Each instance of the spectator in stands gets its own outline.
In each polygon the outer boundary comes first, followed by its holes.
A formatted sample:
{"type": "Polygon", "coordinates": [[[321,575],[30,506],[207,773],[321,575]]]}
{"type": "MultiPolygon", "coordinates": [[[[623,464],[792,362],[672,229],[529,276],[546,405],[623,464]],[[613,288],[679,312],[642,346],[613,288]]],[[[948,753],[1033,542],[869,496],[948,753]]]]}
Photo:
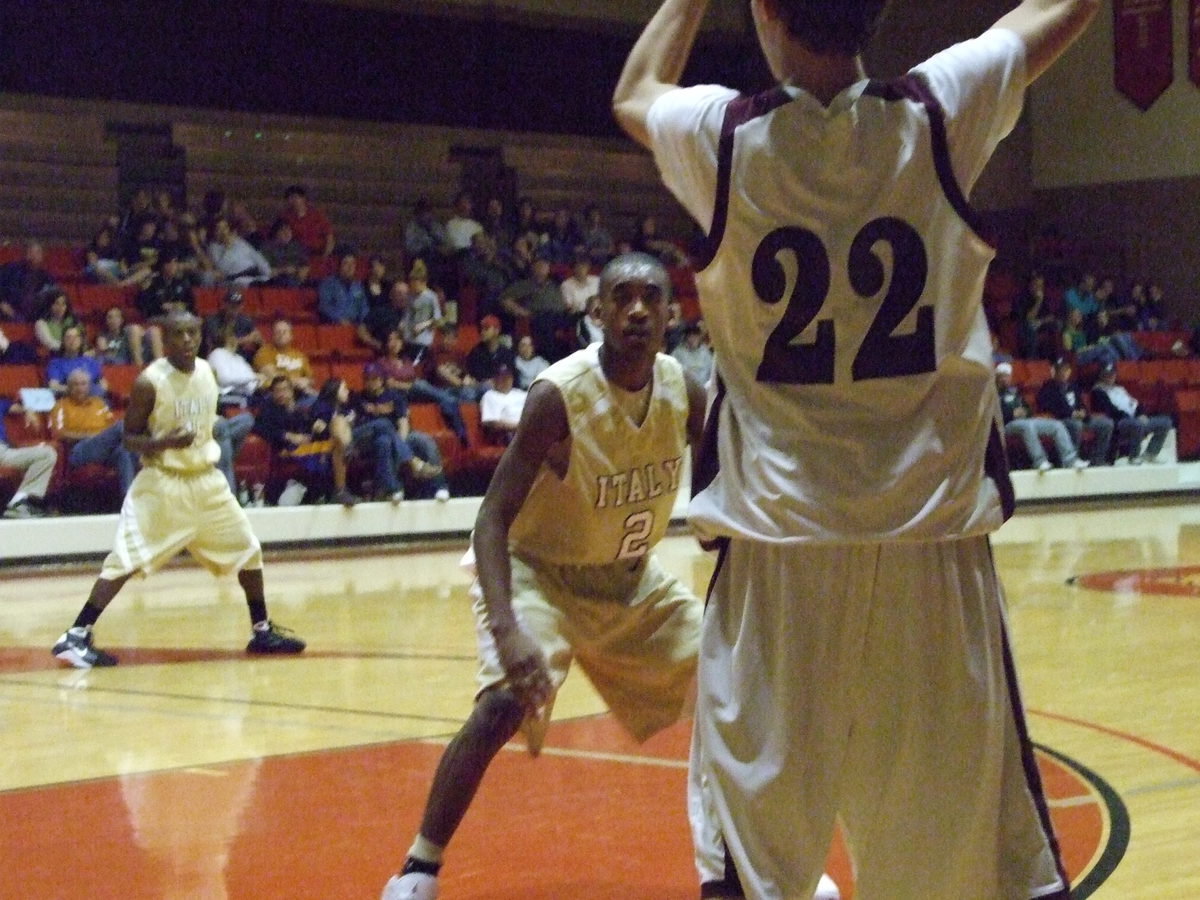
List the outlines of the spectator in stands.
{"type": "Polygon", "coordinates": [[[1077,283],[1066,290],[1064,297],[1068,316],[1071,310],[1078,310],[1085,322],[1096,314],[1100,308],[1100,304],[1095,294],[1096,284],[1096,276],[1091,272],[1084,272],[1077,283]]]}
{"type": "Polygon", "coordinates": [[[116,243],[112,227],[106,224],[97,231],[85,252],[84,276],[89,282],[101,284],[112,284],[121,286],[143,284],[151,274],[142,268],[133,273],[127,272],[116,243]]]}
{"type": "Polygon", "coordinates": [[[80,321],[74,313],[68,295],[61,290],[56,289],[47,294],[44,306],[34,324],[34,335],[39,346],[49,354],[58,354],[62,348],[62,339],[64,331],[70,327],[82,328],[80,321]]]}
{"type": "Polygon", "coordinates": [[[545,235],[545,239],[538,251],[538,255],[549,260],[553,266],[563,266],[570,265],[583,248],[582,236],[568,207],[560,207],[554,211],[550,226],[545,235]]]}
{"type": "Polygon", "coordinates": [[[348,252],[341,255],[337,274],[330,274],[320,282],[318,289],[318,311],[322,321],[326,323],[347,323],[357,325],[364,321],[369,309],[369,305],[363,283],[357,279],[357,258],[354,253],[348,252]]]}
{"type": "Polygon", "coordinates": [[[123,248],[136,240],[145,221],[158,221],[153,206],[153,198],[149,189],[145,187],[138,187],[133,192],[126,207],[119,213],[115,225],[115,237],[118,245],[123,248]]]}
{"type": "Polygon", "coordinates": [[[212,266],[208,279],[213,283],[228,283],[241,286],[268,281],[272,274],[270,265],[264,256],[234,230],[228,217],[220,216],[213,223],[212,238],[207,249],[208,258],[212,266]]]}
{"type": "Polygon", "coordinates": [[[231,226],[237,235],[245,240],[258,250],[266,239],[256,219],[249,211],[247,204],[243,201],[239,200],[231,202],[229,209],[228,218],[231,226]]]}
{"type": "Polygon", "coordinates": [[[153,193],[152,211],[160,224],[160,228],[168,223],[178,221],[179,212],[176,206],[175,198],[170,190],[166,188],[159,188],[153,193]]]}
{"type": "Polygon", "coordinates": [[[209,352],[207,360],[212,370],[220,392],[220,404],[230,406],[246,407],[265,383],[262,377],[238,350],[238,339],[231,322],[222,335],[222,341],[209,352]]]}
{"type": "Polygon", "coordinates": [[[180,271],[194,284],[200,284],[212,263],[207,257],[204,233],[190,213],[184,213],[179,216],[177,223],[168,223],[162,227],[164,233],[160,255],[164,253],[173,255],[178,259],[180,271]]]}
{"type": "Polygon", "coordinates": [[[683,340],[671,351],[671,356],[680,362],[684,370],[700,385],[706,385],[712,373],[714,359],[712,350],[705,338],[704,328],[700,322],[691,322],[683,327],[683,340]]]}
{"type": "Polygon", "coordinates": [[[531,251],[535,250],[540,242],[540,232],[538,222],[538,211],[532,200],[528,197],[523,197],[518,200],[514,230],[514,241],[524,239],[531,251]]]}
{"type": "Polygon", "coordinates": [[[586,347],[593,343],[603,342],[604,324],[600,309],[598,294],[588,299],[584,316],[580,319],[576,330],[580,347],[586,347]]]}
{"type": "Polygon", "coordinates": [[[477,403],[490,384],[478,382],[466,371],[465,355],[458,346],[458,331],[456,323],[444,322],[438,331],[437,338],[430,350],[432,358],[429,368],[429,379],[434,386],[454,396],[459,402],[477,403]]]}
{"type": "Polygon", "coordinates": [[[560,285],[552,278],[550,262],[544,259],[536,259],[531,277],[512,284],[501,293],[500,302],[502,309],[514,319],[527,319],[535,342],[547,359],[554,363],[572,349],[559,338],[559,330],[571,331],[575,325],[576,317],[571,315],[564,304],[560,285]]]}
{"type": "Polygon", "coordinates": [[[1043,436],[1051,438],[1055,445],[1061,468],[1086,469],[1090,463],[1081,459],[1063,422],[1056,419],[1035,416],[1025,401],[1021,392],[1013,383],[1013,369],[1010,363],[1001,363],[994,369],[1006,436],[1015,435],[1019,437],[1034,468],[1041,473],[1053,468],[1040,441],[1043,436]]]}
{"type": "Polygon", "coordinates": [[[493,236],[485,232],[480,232],[473,237],[471,249],[461,262],[461,272],[465,283],[473,287],[476,293],[476,312],[478,316],[497,314],[500,295],[512,279],[511,273],[498,256],[498,245],[493,236]]]}
{"type": "Polygon", "coordinates": [[[634,232],[630,239],[630,247],[635,252],[644,252],[659,259],[666,266],[688,266],[688,259],[681,249],[672,241],[661,235],[658,229],[657,218],[651,214],[646,214],[638,219],[634,232]]]}
{"type": "Polygon", "coordinates": [[[4,419],[15,408],[29,419],[35,419],[38,414],[25,410],[6,398],[0,398],[0,466],[18,470],[21,474],[21,480],[15,492],[8,500],[3,512],[3,518],[26,518],[43,516],[46,512],[45,498],[57,461],[57,452],[44,442],[35,445],[15,447],[9,444],[4,419]]]}
{"type": "Polygon", "coordinates": [[[136,221],[136,230],[120,244],[120,259],[126,280],[132,280],[136,283],[142,283],[148,280],[153,274],[160,250],[157,219],[148,215],[136,221]]]}
{"type": "Polygon", "coordinates": [[[269,238],[259,249],[271,268],[271,284],[283,287],[299,287],[307,281],[310,267],[310,258],[306,249],[294,238],[290,224],[285,219],[279,218],[273,224],[269,238]]]}
{"type": "Polygon", "coordinates": [[[1023,358],[1045,358],[1052,349],[1052,355],[1057,355],[1063,323],[1055,313],[1053,306],[1047,297],[1045,277],[1041,271],[1033,271],[1017,310],[1020,318],[1019,351],[1023,358]]]}
{"type": "MultiPolygon", "coordinates": [[[[1106,306],[1102,306],[1090,323],[1083,326],[1089,343],[1106,343],[1113,348],[1121,359],[1136,360],[1143,358],[1143,351],[1129,333],[1122,330],[1113,322],[1106,306]]],[[[1097,297],[1103,305],[1106,300],[1103,285],[1097,291],[1097,297]]]]}
{"type": "Polygon", "coordinates": [[[424,262],[418,258],[413,264],[408,275],[409,297],[407,312],[402,324],[405,341],[428,349],[433,343],[436,331],[442,320],[442,312],[440,300],[437,293],[429,287],[428,271],[424,262]]]}
{"type": "Polygon", "coordinates": [[[1104,296],[1104,309],[1114,327],[1124,332],[1131,332],[1137,330],[1137,308],[1130,294],[1117,292],[1113,278],[1105,278],[1101,282],[1096,294],[1104,296]]]}
{"type": "Polygon", "coordinates": [[[514,364],[515,383],[517,387],[525,391],[529,390],[535,378],[549,367],[548,361],[536,352],[536,348],[532,336],[524,335],[517,342],[514,364]]]}
{"type": "Polygon", "coordinates": [[[45,294],[57,287],[53,279],[44,267],[44,249],[40,241],[30,241],[27,245],[24,258],[0,266],[0,318],[22,322],[33,322],[41,311],[45,298],[45,294]]]}
{"type": "Polygon", "coordinates": [[[470,248],[472,238],[484,228],[474,217],[474,205],[472,195],[467,191],[460,191],[454,200],[452,215],[445,224],[445,242],[451,255],[461,255],[470,248]]]}
{"type": "Polygon", "coordinates": [[[419,259],[424,260],[435,282],[440,282],[447,263],[448,244],[445,228],[437,218],[431,205],[426,198],[419,198],[413,207],[413,214],[404,229],[404,245],[407,258],[412,261],[419,259]]]}
{"type": "Polygon", "coordinates": [[[292,384],[295,396],[302,401],[307,397],[315,397],[317,392],[308,354],[293,345],[294,335],[291,322],[286,319],[276,319],[272,325],[271,341],[258,349],[253,358],[253,367],[258,373],[263,384],[268,386],[278,374],[287,377],[292,384]]]}
{"type": "Polygon", "coordinates": [[[1070,308],[1067,314],[1066,324],[1062,332],[1062,348],[1065,353],[1073,357],[1078,364],[1085,365],[1093,363],[1104,365],[1116,362],[1120,357],[1120,352],[1104,338],[1092,343],[1089,338],[1083,312],[1078,308],[1070,308]]]}
{"type": "Polygon", "coordinates": [[[358,327],[357,334],[360,343],[371,348],[378,354],[384,354],[388,336],[397,331],[403,334],[404,324],[408,317],[410,298],[409,286],[406,281],[398,279],[391,284],[389,291],[389,302],[385,304],[377,304],[370,307],[364,320],[358,327]]]}
{"type": "Polygon", "coordinates": [[[96,463],[112,466],[117,472],[122,496],[126,493],[136,472],[137,462],[135,455],[125,448],[123,423],[118,421],[105,401],[95,394],[92,378],[85,369],[74,369],[67,377],[66,393],[55,405],[50,414],[49,422],[53,437],[64,444],[67,451],[67,463],[70,468],[96,463]]]}
{"type": "Polygon", "coordinates": [[[231,290],[226,293],[219,311],[205,318],[202,332],[203,350],[206,355],[216,347],[224,345],[226,335],[231,329],[237,340],[239,353],[251,360],[264,341],[254,320],[243,312],[244,296],[240,290],[231,290]]]}
{"type": "Polygon", "coordinates": [[[1142,412],[1140,402],[1129,393],[1127,389],[1117,383],[1117,371],[1115,363],[1103,366],[1091,393],[1091,405],[1093,409],[1108,416],[1114,421],[1119,454],[1121,447],[1125,450],[1129,463],[1136,465],[1146,462],[1159,463],[1159,455],[1173,426],[1171,419],[1165,415],[1153,415],[1142,412]],[[1147,435],[1151,438],[1143,454],[1142,445],[1147,435]]]}
{"type": "Polygon", "coordinates": [[[429,402],[437,404],[443,419],[464,446],[468,443],[468,436],[457,396],[436,386],[428,379],[427,368],[432,360],[423,347],[406,344],[400,332],[392,332],[385,344],[385,353],[377,361],[384,371],[388,387],[401,391],[410,403],[429,402]]]}
{"type": "Polygon", "coordinates": [[[1106,465],[1114,427],[1112,419],[1102,414],[1091,414],[1085,402],[1083,393],[1072,379],[1073,369],[1069,358],[1058,358],[1052,365],[1052,377],[1041,385],[1036,396],[1036,407],[1040,413],[1051,416],[1064,424],[1077,451],[1081,451],[1085,427],[1093,434],[1089,459],[1092,466],[1106,465]]]}
{"type": "Polygon", "coordinates": [[[1150,282],[1147,291],[1146,301],[1139,315],[1139,321],[1143,330],[1156,331],[1167,330],[1169,326],[1164,291],[1161,285],[1156,282],[1150,282]]]}
{"type": "Polygon", "coordinates": [[[487,199],[483,216],[480,222],[484,234],[489,237],[496,247],[509,246],[516,236],[513,218],[508,213],[501,198],[492,196],[487,199]]]}
{"type": "MultiPolygon", "coordinates": [[[[442,467],[440,451],[434,438],[426,433],[411,428],[408,412],[408,401],[402,391],[388,387],[384,367],[378,363],[369,363],[364,370],[364,389],[355,402],[358,424],[355,430],[371,428],[382,429],[392,443],[393,460],[392,481],[386,481],[383,491],[378,486],[384,473],[377,471],[376,496],[380,499],[387,498],[395,502],[404,497],[404,492],[394,480],[396,474],[407,472],[411,485],[427,487],[439,502],[448,501],[450,494],[442,467]]],[[[379,440],[378,432],[372,432],[372,440],[379,440]]]]}
{"type": "Polygon", "coordinates": [[[38,360],[36,349],[31,342],[19,340],[10,340],[0,328],[0,363],[9,365],[28,364],[36,364],[38,360]]]}
{"type": "Polygon", "coordinates": [[[334,496],[340,501],[354,499],[346,487],[346,442],[337,439],[329,432],[329,420],[318,418],[314,404],[307,406],[298,405],[290,379],[284,375],[278,375],[271,381],[269,394],[260,404],[253,428],[254,432],[268,442],[281,458],[292,459],[299,463],[311,480],[325,483],[332,469],[334,496]]]}
{"type": "MultiPolygon", "coordinates": [[[[185,311],[195,314],[195,297],[191,280],[182,269],[179,258],[174,251],[164,252],[159,257],[155,272],[152,278],[138,294],[135,302],[139,312],[147,322],[164,316],[171,311],[185,311]]],[[[161,340],[154,358],[161,358],[161,340]]]]}
{"type": "Polygon", "coordinates": [[[58,396],[68,392],[68,377],[73,371],[82,370],[88,374],[90,387],[98,397],[107,393],[107,384],[103,377],[102,363],[94,357],[85,354],[83,328],[77,325],[64,329],[61,351],[49,360],[46,367],[47,386],[58,396]]]}
{"type": "Polygon", "coordinates": [[[599,277],[591,272],[591,258],[583,253],[577,253],[573,259],[572,274],[561,283],[563,302],[568,312],[582,316],[586,311],[588,300],[599,293],[599,277]]]}
{"type": "Polygon", "coordinates": [[[468,351],[465,361],[465,370],[477,382],[490,384],[498,368],[503,365],[515,370],[515,353],[502,334],[500,318],[489,314],[480,320],[480,338],[477,344],[468,351]]]}
{"type": "Polygon", "coordinates": [[[334,253],[335,239],[332,225],[323,211],[310,203],[306,189],[300,185],[291,185],[285,191],[286,206],[280,217],[289,223],[294,237],[312,256],[328,256],[334,253]]]}
{"type": "MultiPolygon", "coordinates": [[[[526,235],[518,235],[511,246],[503,250],[499,255],[499,259],[509,274],[508,281],[510,283],[531,277],[536,256],[537,242],[526,235]]],[[[498,313],[503,314],[497,303],[498,313]]]]}
{"type": "Polygon", "coordinates": [[[613,257],[615,249],[612,233],[603,225],[602,214],[598,206],[593,204],[586,207],[584,211],[584,225],[582,233],[582,239],[584,250],[592,264],[598,266],[603,266],[613,257]]]}
{"type": "Polygon", "coordinates": [[[228,216],[230,207],[228,198],[225,192],[218,188],[207,190],[203,197],[198,227],[204,242],[211,240],[214,233],[216,220],[228,216]]]}
{"type": "Polygon", "coordinates": [[[136,323],[126,323],[124,313],[121,307],[113,306],[106,309],[103,328],[97,335],[95,341],[95,357],[104,365],[143,365],[144,357],[143,345],[145,333],[144,329],[136,323]]]}
{"type": "Polygon", "coordinates": [[[484,394],[480,401],[480,422],[485,434],[492,442],[506,445],[510,443],[519,423],[526,399],[527,392],[514,386],[514,374],[512,369],[505,364],[497,368],[493,381],[493,387],[484,394]]]}
{"type": "Polygon", "coordinates": [[[367,297],[369,308],[373,308],[379,305],[387,305],[390,301],[390,291],[392,280],[388,276],[386,261],[378,254],[374,254],[369,258],[367,274],[364,280],[364,287],[367,297]]]}

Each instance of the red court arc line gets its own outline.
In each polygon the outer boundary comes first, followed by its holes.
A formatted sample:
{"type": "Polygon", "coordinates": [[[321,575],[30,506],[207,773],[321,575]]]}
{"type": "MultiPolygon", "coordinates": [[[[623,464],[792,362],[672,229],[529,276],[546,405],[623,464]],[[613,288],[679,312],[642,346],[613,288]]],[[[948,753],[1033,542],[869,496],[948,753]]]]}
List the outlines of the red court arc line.
{"type": "Polygon", "coordinates": [[[1196,772],[1200,772],[1200,761],[1192,758],[1172,749],[1129,733],[1074,717],[1035,709],[1026,709],[1028,714],[1075,725],[1118,738],[1164,756],[1196,772]]]}

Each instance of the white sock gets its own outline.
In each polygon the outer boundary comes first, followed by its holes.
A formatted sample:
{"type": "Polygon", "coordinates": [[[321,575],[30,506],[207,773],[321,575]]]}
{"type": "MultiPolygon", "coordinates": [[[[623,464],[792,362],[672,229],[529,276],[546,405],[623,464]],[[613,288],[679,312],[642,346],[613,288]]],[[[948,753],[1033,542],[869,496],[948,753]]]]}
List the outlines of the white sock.
{"type": "Polygon", "coordinates": [[[418,833],[412,846],[408,852],[408,856],[427,862],[435,864],[441,864],[445,848],[432,843],[418,833]]]}

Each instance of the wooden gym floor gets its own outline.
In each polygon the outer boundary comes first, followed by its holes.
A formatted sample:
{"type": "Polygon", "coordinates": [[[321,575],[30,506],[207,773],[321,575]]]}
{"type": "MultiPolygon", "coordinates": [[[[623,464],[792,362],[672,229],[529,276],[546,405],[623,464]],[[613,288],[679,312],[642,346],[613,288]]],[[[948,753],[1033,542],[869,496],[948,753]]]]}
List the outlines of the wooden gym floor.
{"type": "MultiPolygon", "coordinates": [[[[187,563],[129,585],[99,623],[97,643],[122,657],[118,668],[90,671],[60,669],[47,650],[78,610],[96,572],[93,567],[0,575],[0,897],[4,900],[278,898],[373,900],[410,843],[437,756],[470,709],[475,662],[460,542],[430,551],[347,555],[268,555],[267,580],[272,616],[305,636],[311,649],[300,658],[250,659],[241,654],[249,623],[236,583],[216,580],[187,563]]],[[[1200,895],[1200,509],[1178,503],[1022,511],[993,540],[1009,597],[1013,636],[1034,738],[1077,897],[1169,900],[1200,895]]],[[[618,732],[584,679],[575,673],[564,688],[545,755],[533,761],[516,746],[500,754],[447,857],[442,900],[687,900],[696,896],[683,804],[687,722],[639,747],[618,732]]],[[[703,592],[712,561],[682,535],[667,539],[663,561],[703,592]]],[[[853,877],[839,839],[828,863],[847,900],[853,897],[853,877]]]]}

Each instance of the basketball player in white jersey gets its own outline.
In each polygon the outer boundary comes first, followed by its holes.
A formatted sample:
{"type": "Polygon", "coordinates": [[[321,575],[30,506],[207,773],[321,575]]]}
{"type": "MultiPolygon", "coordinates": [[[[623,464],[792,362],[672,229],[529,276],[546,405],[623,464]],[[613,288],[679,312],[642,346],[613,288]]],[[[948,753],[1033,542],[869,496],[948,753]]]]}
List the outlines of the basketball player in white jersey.
{"type": "Polygon", "coordinates": [[[224,474],[216,466],[221,453],[213,435],[218,396],[217,384],[208,363],[196,357],[200,342],[200,321],[190,313],[176,312],[166,316],[163,327],[164,357],[147,366],[135,381],[124,420],[124,445],[141,457],[142,466],[125,497],[119,517],[115,545],[76,620],[53,647],[54,656],[77,668],[116,665],[116,657],[94,646],[92,628],[103,611],[131,576],[154,572],[184,549],[216,575],[236,571],[248,604],[252,628],[247,653],[299,653],[306,643],[268,619],[264,594],[261,547],[224,474]]]}
{"type": "Polygon", "coordinates": [[[531,754],[538,754],[556,694],[573,660],[577,661],[623,726],[640,741],[676,721],[684,710],[694,673],[701,614],[700,600],[658,564],[653,550],[668,526],[687,447],[702,433],[704,389],[686,379],[678,362],[661,353],[670,290],[667,273],[652,257],[630,253],[605,267],[599,284],[605,339],[559,361],[537,377],[529,392],[520,423],[482,502],[472,540],[478,579],[472,588],[481,667],[476,705],[463,728],[447,748],[435,776],[420,830],[401,872],[387,883],[383,900],[434,900],[443,851],[455,832],[492,758],[523,725],[531,754]]]}
{"type": "Polygon", "coordinates": [[[993,256],[967,198],[988,157],[1018,119],[1026,89],[1088,25],[1099,0],[1024,0],[980,37],[940,52],[895,82],[868,80],[860,56],[886,0],[749,0],[757,34],[777,87],[751,98],[717,85],[678,87],[708,3],[704,0],[666,0],[634,46],[615,92],[614,111],[628,134],[653,151],[664,181],[708,235],[697,273],[701,305],[716,350],[717,379],[690,517],[699,534],[722,545],[703,626],[696,726],[702,779],[710,785],[733,870],[725,896],[797,899],[813,890],[838,816],[847,830],[861,900],[1065,897],[1069,894],[1023,720],[988,536],[1012,511],[1012,495],[998,422],[988,333],[980,301],[985,270],[993,256]]]}

